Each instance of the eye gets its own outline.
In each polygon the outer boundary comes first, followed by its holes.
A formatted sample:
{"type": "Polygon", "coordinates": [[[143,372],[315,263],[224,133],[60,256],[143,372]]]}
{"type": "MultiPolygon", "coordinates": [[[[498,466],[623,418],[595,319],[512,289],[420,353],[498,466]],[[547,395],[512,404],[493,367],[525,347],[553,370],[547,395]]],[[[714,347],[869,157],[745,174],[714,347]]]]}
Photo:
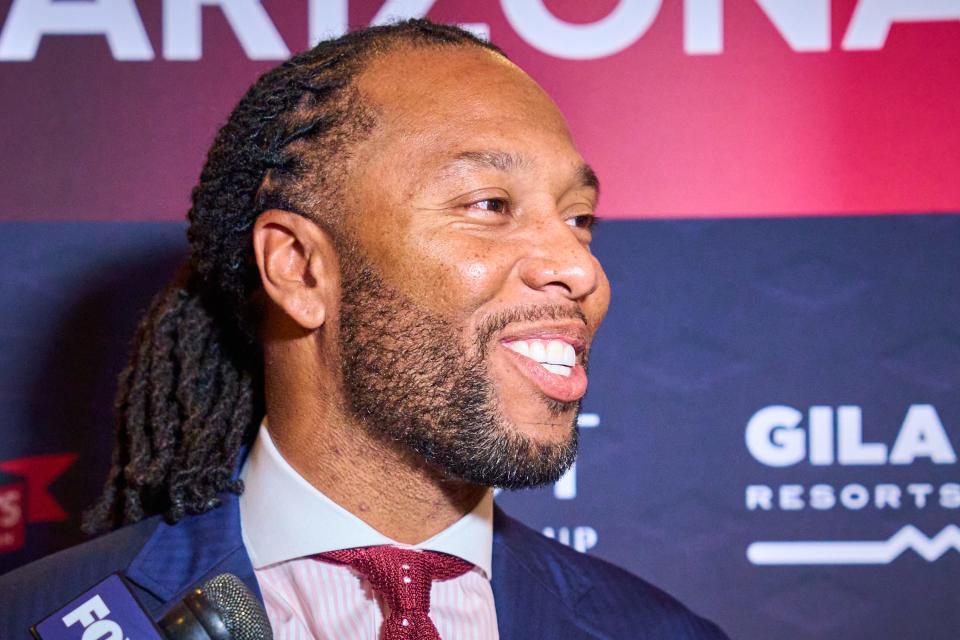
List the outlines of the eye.
{"type": "Polygon", "coordinates": [[[488,198],[469,204],[468,208],[480,209],[494,213],[503,213],[507,211],[507,200],[502,198],[488,198]]]}
{"type": "Polygon", "coordinates": [[[598,220],[596,216],[592,214],[580,214],[566,219],[565,223],[573,227],[590,230],[594,228],[598,220]]]}

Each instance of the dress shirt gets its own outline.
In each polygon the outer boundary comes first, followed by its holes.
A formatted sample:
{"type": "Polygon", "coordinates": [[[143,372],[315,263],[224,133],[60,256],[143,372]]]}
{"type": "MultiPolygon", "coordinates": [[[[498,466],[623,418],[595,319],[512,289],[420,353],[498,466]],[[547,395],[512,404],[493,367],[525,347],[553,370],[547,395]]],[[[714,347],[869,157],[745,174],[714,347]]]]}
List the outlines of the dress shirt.
{"type": "Polygon", "coordinates": [[[314,555],[340,549],[386,544],[449,553],[473,564],[475,568],[460,577],[432,584],[430,615],[443,640],[496,640],[498,635],[491,579],[493,496],[489,491],[471,512],[430,539],[412,546],[395,542],[325,496],[290,466],[275,447],[264,423],[240,474],[246,486],[240,500],[242,537],[258,581],[276,640],[376,640],[384,618],[384,604],[365,580],[348,567],[316,560],[314,555]]]}

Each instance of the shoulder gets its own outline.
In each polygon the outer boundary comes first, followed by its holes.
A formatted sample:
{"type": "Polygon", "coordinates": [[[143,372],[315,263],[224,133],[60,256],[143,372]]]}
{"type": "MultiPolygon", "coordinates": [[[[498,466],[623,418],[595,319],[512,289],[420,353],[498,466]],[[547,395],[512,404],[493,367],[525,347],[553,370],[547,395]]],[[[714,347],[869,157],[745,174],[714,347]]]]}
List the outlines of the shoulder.
{"type": "Polygon", "coordinates": [[[46,557],[1,576],[0,583],[0,639],[31,638],[28,628],[111,573],[124,570],[147,541],[159,522],[159,518],[151,518],[96,538],[82,544],[46,557]]]}
{"type": "Polygon", "coordinates": [[[674,597],[643,579],[607,561],[579,552],[546,537],[505,515],[507,521],[500,523],[514,541],[522,541],[522,552],[528,560],[541,565],[552,580],[565,584],[563,588],[578,593],[574,605],[577,617],[589,621],[589,626],[598,629],[613,638],[631,638],[642,632],[644,637],[667,638],[678,640],[724,640],[728,637],[717,625],[699,616],[674,597]]]}
{"type": "Polygon", "coordinates": [[[727,638],[717,625],[699,616],[678,600],[666,592],[630,572],[603,560],[577,552],[550,540],[553,545],[562,548],[555,551],[571,566],[590,581],[591,586],[579,600],[577,606],[580,611],[604,618],[604,628],[609,628],[614,637],[630,637],[640,627],[652,637],[667,637],[677,639],[717,640],[727,638]],[[609,612],[618,612],[617,616],[611,616],[609,612]]]}

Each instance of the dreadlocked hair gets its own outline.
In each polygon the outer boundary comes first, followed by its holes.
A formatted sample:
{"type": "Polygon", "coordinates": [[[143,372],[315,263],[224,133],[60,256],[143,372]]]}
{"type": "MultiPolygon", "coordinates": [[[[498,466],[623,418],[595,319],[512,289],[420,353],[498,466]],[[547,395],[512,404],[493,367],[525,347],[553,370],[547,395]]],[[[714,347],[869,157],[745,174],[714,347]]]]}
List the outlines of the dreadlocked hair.
{"type": "Polygon", "coordinates": [[[376,110],[363,101],[353,81],[372,58],[402,44],[413,47],[472,46],[503,52],[463,30],[422,20],[365,29],[316,45],[261,76],[245,94],[215,138],[193,193],[187,234],[191,252],[174,281],[155,298],[136,330],[130,361],[120,376],[116,403],[116,438],[111,469],[100,499],[84,514],[84,529],[90,533],[105,531],[160,513],[170,522],[217,507],[220,493],[243,491],[235,472],[242,446],[251,442],[264,413],[261,351],[258,338],[261,303],[259,274],[253,256],[251,233],[259,213],[275,207],[299,213],[333,232],[336,205],[351,148],[376,122],[376,110]]]}

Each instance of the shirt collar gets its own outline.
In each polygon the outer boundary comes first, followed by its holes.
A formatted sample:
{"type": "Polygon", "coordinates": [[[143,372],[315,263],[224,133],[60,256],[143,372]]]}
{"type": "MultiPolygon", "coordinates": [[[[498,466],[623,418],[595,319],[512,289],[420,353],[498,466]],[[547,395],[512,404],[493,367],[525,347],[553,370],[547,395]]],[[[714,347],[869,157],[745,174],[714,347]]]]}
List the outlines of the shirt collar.
{"type": "MultiPolygon", "coordinates": [[[[404,546],[379,532],[320,492],[287,463],[274,444],[264,423],[260,428],[257,438],[240,474],[246,488],[239,498],[242,538],[255,569],[297,558],[347,548],[389,544],[404,546]]],[[[488,491],[472,511],[446,529],[413,547],[450,554],[472,563],[481,569],[487,579],[491,579],[493,512],[493,491],[488,491]]]]}

